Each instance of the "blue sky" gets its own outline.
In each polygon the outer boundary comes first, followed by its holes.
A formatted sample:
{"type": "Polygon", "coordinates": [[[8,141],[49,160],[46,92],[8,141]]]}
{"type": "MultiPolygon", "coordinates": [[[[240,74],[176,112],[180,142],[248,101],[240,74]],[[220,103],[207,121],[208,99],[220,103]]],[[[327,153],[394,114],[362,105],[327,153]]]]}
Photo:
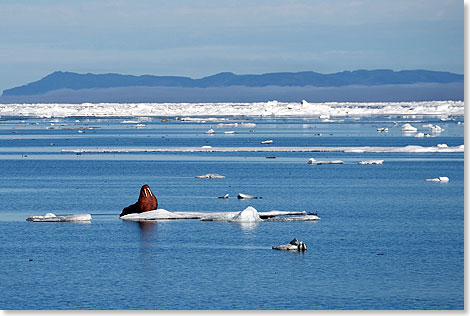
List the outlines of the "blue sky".
{"type": "Polygon", "coordinates": [[[253,74],[288,71],[313,71],[329,73],[347,70],[384,68],[396,70],[409,69],[424,69],[464,73],[464,2],[456,0],[334,0],[204,1],[148,1],[108,0],[98,1],[80,0],[68,1],[38,0],[34,1],[0,0],[0,91],[37,80],[56,70],[79,72],[168,75],[179,75],[197,78],[225,71],[241,74],[253,74]]]}

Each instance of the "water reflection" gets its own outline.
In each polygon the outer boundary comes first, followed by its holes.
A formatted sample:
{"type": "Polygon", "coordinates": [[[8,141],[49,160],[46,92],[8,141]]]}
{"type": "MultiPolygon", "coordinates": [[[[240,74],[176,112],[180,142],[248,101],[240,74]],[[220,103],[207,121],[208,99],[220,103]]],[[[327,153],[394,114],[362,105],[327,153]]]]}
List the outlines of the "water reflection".
{"type": "Polygon", "coordinates": [[[239,226],[243,231],[248,232],[254,231],[259,224],[259,222],[236,222],[238,223],[234,223],[239,226]]]}
{"type": "Polygon", "coordinates": [[[151,241],[154,233],[157,227],[157,221],[138,221],[137,223],[140,230],[141,236],[141,241],[145,244],[151,241]]]}

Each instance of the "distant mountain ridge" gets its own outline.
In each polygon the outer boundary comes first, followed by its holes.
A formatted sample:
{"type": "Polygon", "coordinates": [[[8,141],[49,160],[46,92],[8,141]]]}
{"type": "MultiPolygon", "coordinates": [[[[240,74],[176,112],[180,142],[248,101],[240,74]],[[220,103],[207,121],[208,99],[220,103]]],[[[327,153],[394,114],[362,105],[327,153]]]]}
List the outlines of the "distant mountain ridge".
{"type": "Polygon", "coordinates": [[[250,74],[239,75],[229,72],[224,72],[214,75],[197,79],[182,76],[124,75],[112,73],[106,74],[94,74],[90,73],[84,74],[58,71],[50,74],[40,80],[21,86],[4,90],[2,96],[21,96],[40,95],[54,90],[69,89],[73,90],[127,87],[170,87],[193,88],[210,88],[235,86],[252,87],[266,87],[270,86],[293,87],[304,87],[308,86],[319,87],[337,87],[354,85],[367,86],[424,83],[441,83],[464,82],[464,75],[447,72],[420,70],[408,70],[396,71],[384,69],[366,70],[346,71],[329,74],[323,74],[311,71],[295,72],[268,73],[259,75],[250,74]]]}

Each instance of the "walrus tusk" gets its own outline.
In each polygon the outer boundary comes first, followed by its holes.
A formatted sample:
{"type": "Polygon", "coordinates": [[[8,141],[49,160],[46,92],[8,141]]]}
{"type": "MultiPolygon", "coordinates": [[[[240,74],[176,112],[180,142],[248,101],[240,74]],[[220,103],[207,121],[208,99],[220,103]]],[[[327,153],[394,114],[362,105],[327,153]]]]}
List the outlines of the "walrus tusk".
{"type": "Polygon", "coordinates": [[[144,191],[145,197],[147,197],[147,190],[146,189],[142,190],[144,191]]]}

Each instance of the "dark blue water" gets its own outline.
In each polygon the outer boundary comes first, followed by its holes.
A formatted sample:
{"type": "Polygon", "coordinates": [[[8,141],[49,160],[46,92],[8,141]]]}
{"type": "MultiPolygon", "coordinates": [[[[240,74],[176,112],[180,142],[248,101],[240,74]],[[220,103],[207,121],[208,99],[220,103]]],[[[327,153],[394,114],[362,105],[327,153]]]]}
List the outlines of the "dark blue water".
{"type": "Polygon", "coordinates": [[[433,138],[416,138],[405,136],[391,122],[397,118],[374,118],[331,124],[302,119],[256,119],[257,128],[224,128],[238,131],[235,135],[204,135],[205,131],[215,123],[160,122],[160,118],[145,123],[148,127],[139,129],[119,123],[122,119],[91,119],[85,123],[98,128],[79,134],[76,129],[84,127],[84,119],[59,119],[54,129],[45,130],[50,122],[44,119],[4,119],[0,126],[0,263],[2,267],[0,309],[412,309],[464,309],[464,153],[405,154],[387,153],[196,153],[81,154],[61,153],[63,148],[123,148],[171,146],[255,146],[260,140],[273,139],[276,146],[402,146],[413,144],[431,147],[443,142],[451,146],[463,144],[463,127],[451,122],[442,123],[433,118],[422,118],[425,124],[432,122],[444,127],[445,131],[433,138]],[[118,216],[124,206],[134,203],[142,184],[149,184],[159,201],[159,207],[172,211],[218,212],[239,211],[251,205],[259,211],[282,210],[317,211],[322,220],[315,222],[261,222],[254,226],[194,220],[179,220],[139,223],[121,221],[118,216]],[[48,212],[59,214],[92,213],[92,223],[36,223],[24,221],[29,215],[43,215],[48,212]],[[294,237],[305,242],[308,248],[304,254],[272,250],[271,246],[287,243],[294,237]],[[344,160],[344,165],[307,165],[309,157],[344,160]],[[384,165],[361,166],[356,163],[365,159],[384,159],[384,165]],[[193,176],[219,172],[226,179],[197,179],[193,176]],[[423,179],[448,175],[449,183],[431,183],[423,179]],[[263,197],[255,200],[237,200],[239,192],[263,197]],[[376,132],[376,126],[392,128],[387,135],[376,132]],[[216,198],[227,193],[231,196],[226,200],[216,198]]]}

